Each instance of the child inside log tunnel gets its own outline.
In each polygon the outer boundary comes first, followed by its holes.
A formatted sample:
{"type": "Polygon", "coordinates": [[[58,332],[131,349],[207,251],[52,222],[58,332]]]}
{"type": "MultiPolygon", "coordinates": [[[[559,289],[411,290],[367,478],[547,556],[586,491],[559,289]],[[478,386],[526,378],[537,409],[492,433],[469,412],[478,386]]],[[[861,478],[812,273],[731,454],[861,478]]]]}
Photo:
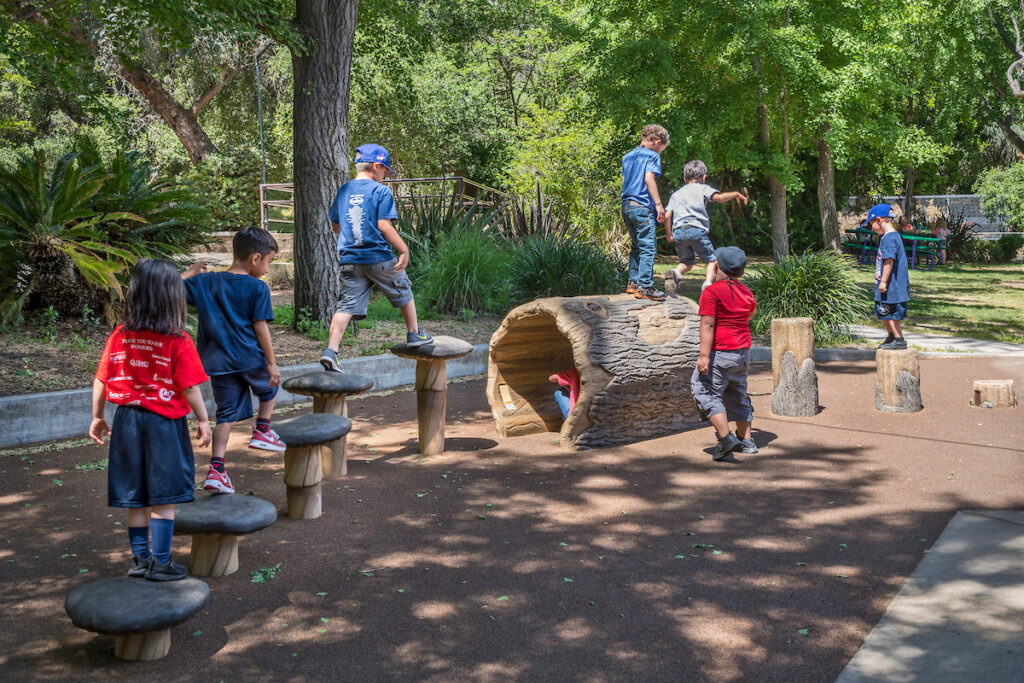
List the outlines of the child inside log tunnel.
{"type": "Polygon", "coordinates": [[[569,413],[575,405],[579,396],[580,390],[580,377],[579,373],[574,367],[548,376],[550,382],[560,385],[558,390],[554,392],[555,400],[561,411],[563,420],[567,419],[569,413]]]}
{"type": "Polygon", "coordinates": [[[717,249],[712,263],[714,282],[702,291],[699,302],[700,326],[700,354],[691,379],[691,390],[701,417],[710,421],[715,430],[718,442],[712,454],[713,460],[720,461],[737,449],[746,454],[757,454],[758,450],[751,436],[752,406],[747,393],[747,378],[751,340],[749,322],[756,310],[756,301],[751,290],[738,280],[745,272],[746,255],[739,247],[730,246],[717,249]],[[729,421],[736,422],[736,435],[729,430],[729,421]]]}

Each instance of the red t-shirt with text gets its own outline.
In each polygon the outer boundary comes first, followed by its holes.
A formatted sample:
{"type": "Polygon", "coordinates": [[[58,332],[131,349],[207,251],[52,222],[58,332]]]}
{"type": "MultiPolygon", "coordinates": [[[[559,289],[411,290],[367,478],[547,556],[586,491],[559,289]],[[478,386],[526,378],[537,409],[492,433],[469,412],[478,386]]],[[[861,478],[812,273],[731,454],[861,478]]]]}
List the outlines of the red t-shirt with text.
{"type": "Polygon", "coordinates": [[[699,314],[703,316],[715,316],[715,332],[714,349],[728,350],[745,349],[751,347],[751,336],[749,326],[749,320],[756,307],[756,300],[750,289],[740,281],[731,280],[718,280],[703,290],[699,303],[699,314]]]}
{"type": "Polygon", "coordinates": [[[118,326],[108,338],[95,377],[105,384],[107,401],[121,405],[136,405],[168,418],[176,419],[187,415],[191,409],[184,396],[184,390],[208,380],[192,339],[186,334],[177,337],[161,335],[146,331],[127,331],[118,326]]]}

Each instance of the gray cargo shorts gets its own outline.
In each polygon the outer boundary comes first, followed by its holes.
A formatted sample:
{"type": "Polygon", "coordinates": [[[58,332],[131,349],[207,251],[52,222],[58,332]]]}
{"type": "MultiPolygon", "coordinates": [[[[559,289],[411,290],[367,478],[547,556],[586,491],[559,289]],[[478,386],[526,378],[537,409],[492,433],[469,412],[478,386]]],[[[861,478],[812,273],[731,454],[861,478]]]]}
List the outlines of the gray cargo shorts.
{"type": "Polygon", "coordinates": [[[366,317],[368,303],[373,287],[377,287],[394,307],[398,308],[413,300],[411,282],[405,271],[397,272],[394,268],[396,260],[370,264],[340,264],[341,280],[341,294],[335,312],[351,314],[354,320],[360,320],[366,317]]]}
{"type": "Polygon", "coordinates": [[[701,417],[706,420],[711,416],[725,412],[729,421],[748,422],[752,420],[753,410],[747,392],[747,377],[749,365],[749,348],[736,350],[715,350],[711,352],[709,374],[701,375],[695,366],[691,380],[691,391],[701,417]]]}

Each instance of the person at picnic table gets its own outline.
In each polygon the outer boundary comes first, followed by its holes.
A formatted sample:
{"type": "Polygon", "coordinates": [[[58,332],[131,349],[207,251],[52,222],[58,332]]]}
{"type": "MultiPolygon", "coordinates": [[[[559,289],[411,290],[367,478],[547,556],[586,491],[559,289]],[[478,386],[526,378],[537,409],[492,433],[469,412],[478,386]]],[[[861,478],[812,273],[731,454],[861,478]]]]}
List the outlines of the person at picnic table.
{"type": "Polygon", "coordinates": [[[940,263],[945,264],[947,259],[946,240],[947,242],[950,232],[944,218],[940,216],[935,222],[932,228],[932,233],[935,238],[943,240],[940,244],[940,263]]]}
{"type": "Polygon", "coordinates": [[[876,259],[875,288],[875,312],[878,319],[883,322],[888,334],[880,349],[906,349],[907,345],[903,335],[901,321],[905,319],[909,294],[908,262],[901,238],[893,224],[894,212],[889,204],[879,204],[872,207],[861,227],[869,227],[880,237],[876,259]]]}

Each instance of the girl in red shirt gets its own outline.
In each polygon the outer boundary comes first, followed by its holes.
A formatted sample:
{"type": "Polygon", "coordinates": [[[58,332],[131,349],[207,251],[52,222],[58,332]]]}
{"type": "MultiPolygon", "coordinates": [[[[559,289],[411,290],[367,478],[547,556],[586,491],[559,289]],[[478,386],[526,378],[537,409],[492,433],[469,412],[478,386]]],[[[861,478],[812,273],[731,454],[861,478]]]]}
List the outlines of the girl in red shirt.
{"type": "Polygon", "coordinates": [[[185,331],[186,301],[184,287],[177,269],[167,261],[143,260],[135,267],[125,300],[124,323],[113,331],[107,341],[93,383],[93,417],[88,436],[101,445],[105,434],[110,433],[108,476],[108,506],[128,509],[128,529],[133,558],[127,575],[161,581],[176,580],[187,577],[187,568],[169,558],[176,503],[194,501],[194,459],[186,417],[191,409],[199,420],[196,437],[203,447],[211,442],[211,430],[199,386],[207,378],[192,340],[185,331]],[[111,428],[104,419],[106,401],[118,404],[111,428]]]}

